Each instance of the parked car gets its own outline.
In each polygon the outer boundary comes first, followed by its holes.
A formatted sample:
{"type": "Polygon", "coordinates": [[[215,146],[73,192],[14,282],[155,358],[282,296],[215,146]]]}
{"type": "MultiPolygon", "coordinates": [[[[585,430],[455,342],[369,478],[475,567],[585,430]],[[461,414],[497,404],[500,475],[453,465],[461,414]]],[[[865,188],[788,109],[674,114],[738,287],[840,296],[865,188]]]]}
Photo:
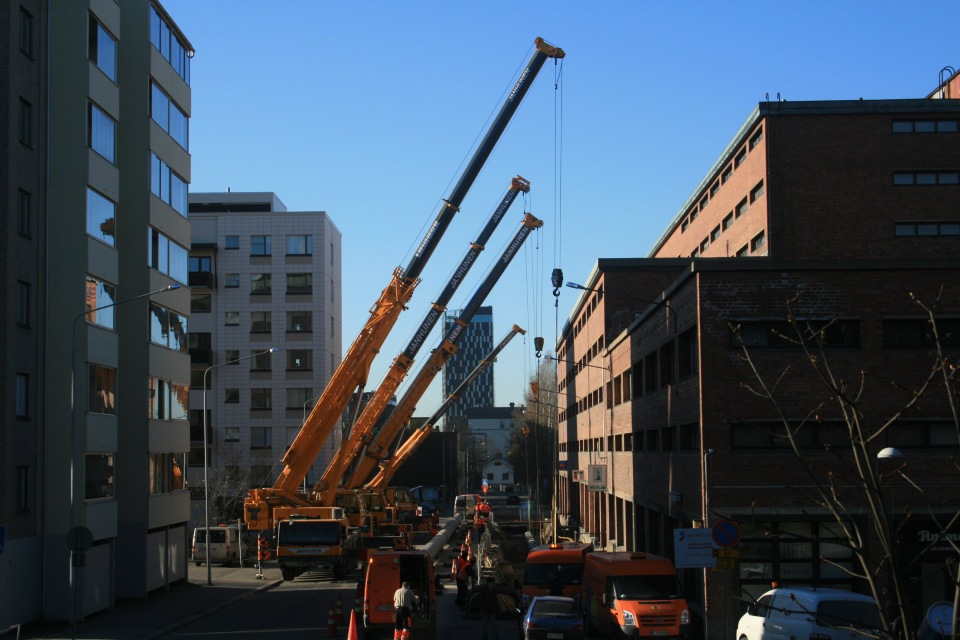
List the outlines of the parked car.
{"type": "Polygon", "coordinates": [[[524,640],[556,639],[561,640],[582,640],[584,636],[583,621],[576,602],[574,598],[559,596],[537,596],[532,600],[522,621],[521,628],[524,640]]]}
{"type": "Polygon", "coordinates": [[[783,587],[773,589],[761,595],[757,602],[750,604],[737,625],[736,640],[787,640],[791,638],[831,638],[835,640],[862,640],[868,637],[876,637],[876,631],[880,626],[880,613],[876,602],[872,597],[839,589],[825,588],[802,588],[783,587]]]}
{"type": "Polygon", "coordinates": [[[514,493],[507,494],[506,504],[511,505],[520,505],[520,496],[514,493]]]}

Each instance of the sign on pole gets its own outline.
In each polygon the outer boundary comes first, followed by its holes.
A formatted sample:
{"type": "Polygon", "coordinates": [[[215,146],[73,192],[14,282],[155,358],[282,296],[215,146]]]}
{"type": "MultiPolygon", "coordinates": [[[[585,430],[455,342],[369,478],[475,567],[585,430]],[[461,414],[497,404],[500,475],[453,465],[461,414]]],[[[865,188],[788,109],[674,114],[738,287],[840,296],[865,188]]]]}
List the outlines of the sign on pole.
{"type": "Polygon", "coordinates": [[[738,523],[732,520],[726,519],[720,519],[712,526],[712,536],[713,540],[719,547],[728,548],[735,546],[739,543],[741,533],[740,528],[738,523]]]}
{"type": "Polygon", "coordinates": [[[676,528],[674,532],[675,546],[675,556],[674,563],[677,568],[717,568],[717,558],[714,554],[714,550],[717,546],[713,539],[712,528],[676,528]]]}

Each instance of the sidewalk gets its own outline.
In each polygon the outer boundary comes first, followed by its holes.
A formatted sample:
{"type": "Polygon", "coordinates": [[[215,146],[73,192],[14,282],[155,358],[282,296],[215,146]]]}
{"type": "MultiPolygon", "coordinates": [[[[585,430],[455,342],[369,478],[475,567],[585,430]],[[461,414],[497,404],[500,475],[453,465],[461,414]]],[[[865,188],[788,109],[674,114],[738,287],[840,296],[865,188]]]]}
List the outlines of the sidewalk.
{"type": "MultiPolygon", "coordinates": [[[[197,567],[191,562],[188,567],[188,580],[150,593],[148,598],[142,600],[118,599],[114,609],[94,613],[77,624],[76,638],[86,640],[147,640],[162,636],[197,619],[208,615],[255,592],[273,588],[282,583],[279,570],[273,562],[264,567],[262,579],[256,577],[256,567],[224,567],[216,565],[211,567],[211,585],[207,585],[207,565],[197,567]]],[[[73,637],[68,622],[32,622],[22,628],[20,637],[24,639],[69,640],[73,637]]],[[[9,632],[8,638],[16,638],[16,632],[9,632]]]]}

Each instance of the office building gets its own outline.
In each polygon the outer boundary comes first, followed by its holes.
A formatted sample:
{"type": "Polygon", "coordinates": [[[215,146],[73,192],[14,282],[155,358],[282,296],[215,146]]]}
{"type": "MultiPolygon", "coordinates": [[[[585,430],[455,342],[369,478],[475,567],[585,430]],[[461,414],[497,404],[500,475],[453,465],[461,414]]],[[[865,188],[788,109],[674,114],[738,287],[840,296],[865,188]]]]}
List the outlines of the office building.
{"type": "Polygon", "coordinates": [[[119,597],[141,597],[187,575],[189,494],[183,478],[190,437],[185,403],[189,374],[186,335],[189,300],[186,285],[190,227],[186,207],[190,170],[189,138],[191,45],[161,5],[144,0],[57,2],[27,0],[5,4],[3,18],[10,63],[4,98],[15,130],[6,130],[2,170],[6,207],[4,270],[11,284],[3,322],[3,357],[15,365],[5,388],[16,389],[15,402],[6,405],[1,448],[4,452],[4,562],[0,564],[0,628],[40,618],[69,621],[111,607],[119,597]]]}
{"type": "MultiPolygon", "coordinates": [[[[208,484],[211,520],[242,518],[243,498],[250,487],[272,486],[282,470],[281,459],[342,359],[341,301],[341,233],[323,211],[291,212],[274,193],[190,193],[190,213],[193,229],[190,258],[191,308],[190,352],[192,369],[190,401],[191,431],[190,479],[194,486],[202,486],[204,405],[208,435],[208,484]]],[[[314,463],[304,483],[313,486],[341,444],[341,431],[336,428],[314,463]]]]}
{"type": "Polygon", "coordinates": [[[675,532],[731,519],[740,525],[739,555],[717,570],[683,569],[684,589],[699,619],[706,615],[710,638],[730,634],[744,606],[737,594],[756,597],[773,583],[865,589],[865,582],[849,573],[859,567],[832,514],[818,501],[803,461],[823,486],[834,486],[844,498],[845,516],[864,530],[867,553],[875,559],[880,552],[868,501],[850,468],[838,463],[849,449],[848,423],[810,363],[826,366],[856,396],[855,410],[872,434],[864,459],[881,473],[880,495],[892,502],[898,552],[908,559],[909,607],[919,617],[931,603],[952,598],[948,544],[934,542],[942,532],[937,520],[955,513],[960,478],[949,461],[960,448],[942,380],[930,385],[917,406],[910,402],[936,362],[928,317],[917,301],[932,305],[949,355],[955,347],[960,304],[960,218],[956,205],[960,191],[960,100],[908,99],[904,100],[759,103],[645,259],[599,259],[558,340],[559,434],[561,518],[582,538],[607,549],[641,550],[676,557],[675,532]],[[909,478],[928,491],[922,498],[876,454],[892,446],[909,461],[909,478]],[[821,342],[812,361],[798,345],[788,319],[821,342]],[[747,390],[762,388],[745,354],[750,353],[756,371],[775,392],[776,406],[747,390]],[[912,408],[882,431],[879,427],[906,405],[912,408]],[[799,445],[799,456],[791,450],[788,426],[799,445]]]}
{"type": "MultiPolygon", "coordinates": [[[[444,398],[448,397],[492,350],[494,346],[493,327],[493,310],[491,306],[481,306],[470,321],[468,330],[460,338],[456,355],[444,365],[442,379],[442,392],[444,398]]],[[[494,407],[494,377],[493,366],[485,368],[467,388],[460,397],[448,410],[444,419],[444,430],[450,430],[458,425],[465,425],[467,420],[467,409],[474,407],[494,407]]],[[[455,310],[444,313],[444,336],[461,312],[455,310]]]]}

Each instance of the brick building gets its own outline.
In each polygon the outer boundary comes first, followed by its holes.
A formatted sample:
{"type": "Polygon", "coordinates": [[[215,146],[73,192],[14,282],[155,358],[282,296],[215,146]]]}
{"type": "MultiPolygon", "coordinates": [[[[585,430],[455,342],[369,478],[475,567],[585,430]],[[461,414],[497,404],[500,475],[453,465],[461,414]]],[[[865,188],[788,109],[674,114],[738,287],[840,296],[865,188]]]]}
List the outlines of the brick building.
{"type": "MultiPolygon", "coordinates": [[[[800,456],[821,483],[833,472],[851,518],[866,531],[872,530],[863,495],[837,451],[848,439],[840,412],[801,350],[787,339],[788,305],[803,326],[826,327],[822,363],[852,388],[864,383],[857,407],[871,433],[908,403],[934,363],[926,316],[911,296],[933,305],[949,356],[958,343],[953,329],[960,314],[960,213],[955,206],[960,192],[960,100],[915,100],[761,103],[745,122],[646,259],[599,259],[558,341],[559,422],[560,514],[599,546],[675,555],[674,530],[730,518],[741,524],[740,557],[733,570],[684,569],[682,579],[694,611],[707,617],[710,638],[730,634],[745,606],[742,598],[763,592],[771,583],[828,585],[863,590],[865,585],[843,570],[855,564],[832,516],[812,499],[814,483],[789,445],[782,419],[796,431],[800,456]],[[758,373],[770,386],[789,368],[776,390],[776,407],[744,388],[759,383],[744,359],[739,340],[747,344],[758,373]],[[605,469],[605,486],[591,491],[583,472],[591,467],[605,469]]],[[[904,506],[928,513],[905,481],[874,456],[882,447],[896,447],[909,465],[908,477],[925,488],[933,516],[955,513],[960,477],[948,462],[960,442],[942,387],[933,384],[922,401],[869,443],[869,474],[886,470],[879,494],[903,527],[899,548],[911,557],[941,530],[932,517],[903,517],[904,506]]],[[[933,544],[907,573],[917,580],[910,602],[917,618],[934,601],[952,599],[945,563],[950,547],[933,544]]]]}

